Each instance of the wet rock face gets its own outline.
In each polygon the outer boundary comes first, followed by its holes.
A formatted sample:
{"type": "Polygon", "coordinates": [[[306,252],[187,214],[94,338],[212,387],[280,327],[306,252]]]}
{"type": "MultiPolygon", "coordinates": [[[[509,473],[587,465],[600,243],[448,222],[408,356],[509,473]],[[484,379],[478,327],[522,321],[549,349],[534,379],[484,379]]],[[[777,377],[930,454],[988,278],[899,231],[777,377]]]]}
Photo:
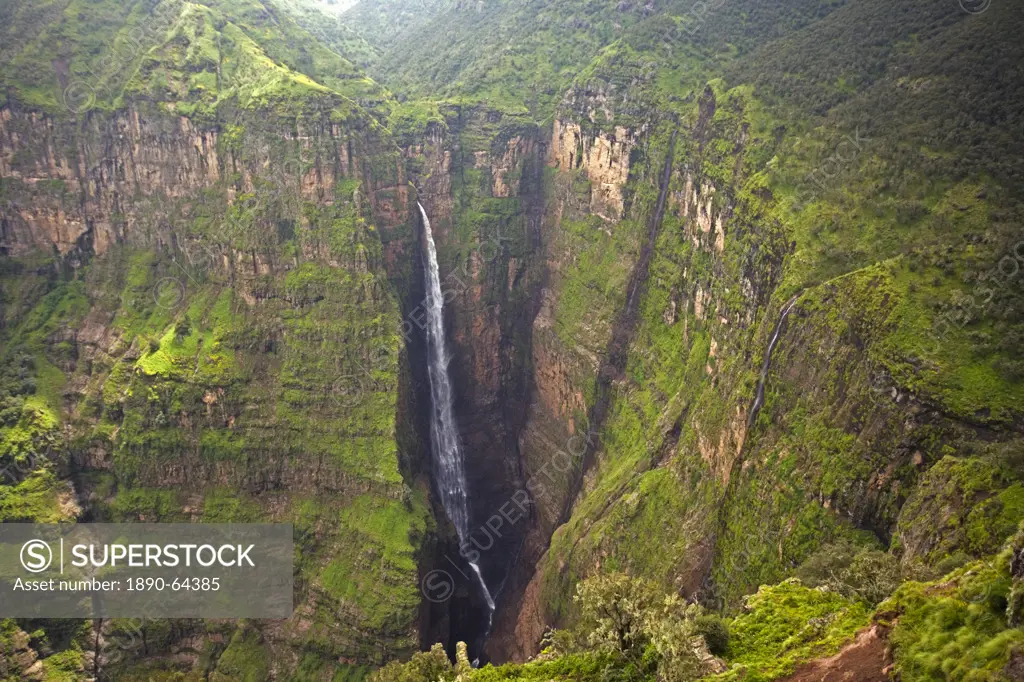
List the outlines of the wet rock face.
{"type": "MultiPolygon", "coordinates": [[[[542,205],[540,179],[547,148],[537,131],[499,113],[480,108],[449,111],[446,128],[434,127],[403,151],[410,178],[429,216],[437,246],[451,362],[449,368],[455,392],[455,408],[462,441],[469,496],[471,534],[459,553],[477,559],[493,592],[499,592],[531,522],[531,508],[522,481],[518,439],[526,414],[532,322],[539,298],[541,263],[537,253],[542,205]],[[475,232],[459,226],[473,219],[475,232]]],[[[499,612],[504,603],[499,594],[499,612]]]]}

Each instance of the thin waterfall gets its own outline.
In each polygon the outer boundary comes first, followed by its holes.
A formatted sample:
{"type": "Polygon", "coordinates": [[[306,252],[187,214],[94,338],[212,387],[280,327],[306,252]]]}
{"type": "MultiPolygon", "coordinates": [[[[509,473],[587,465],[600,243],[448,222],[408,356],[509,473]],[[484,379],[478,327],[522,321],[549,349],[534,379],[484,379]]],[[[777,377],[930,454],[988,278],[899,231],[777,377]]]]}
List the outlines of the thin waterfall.
{"type": "Polygon", "coordinates": [[[773,351],[780,337],[783,326],[790,312],[800,295],[799,292],[784,305],[765,354],[755,398],[748,420],[748,428],[752,427],[759,411],[763,405],[765,384],[769,370],[773,351]]]}
{"type": "MultiPolygon", "coordinates": [[[[470,531],[465,470],[458,432],[454,417],[452,388],[448,369],[449,357],[447,351],[443,323],[443,296],[440,281],[436,250],[429,219],[423,206],[418,203],[423,222],[427,252],[426,286],[428,372],[432,398],[431,427],[431,441],[435,467],[435,477],[442,504],[455,527],[461,547],[465,543],[470,531]]],[[[477,562],[468,562],[479,583],[488,607],[488,632],[491,628],[495,605],[477,562]]]]}

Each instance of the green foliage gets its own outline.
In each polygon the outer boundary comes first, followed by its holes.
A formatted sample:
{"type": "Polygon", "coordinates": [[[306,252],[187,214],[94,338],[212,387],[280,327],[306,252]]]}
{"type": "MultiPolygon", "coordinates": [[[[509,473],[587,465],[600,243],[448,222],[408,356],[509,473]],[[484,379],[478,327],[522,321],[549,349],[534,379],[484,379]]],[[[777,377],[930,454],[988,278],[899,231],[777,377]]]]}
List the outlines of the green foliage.
{"type": "Polygon", "coordinates": [[[82,650],[74,647],[56,653],[43,659],[42,663],[46,682],[76,682],[81,679],[85,672],[82,650]]]}
{"type": "Polygon", "coordinates": [[[45,468],[35,470],[15,485],[6,485],[0,482],[0,523],[55,523],[73,520],[78,511],[68,484],[57,478],[53,471],[45,468]]]}
{"type": "Polygon", "coordinates": [[[369,682],[452,682],[455,678],[455,671],[442,645],[436,644],[427,652],[416,652],[407,663],[394,661],[374,672],[369,678],[369,682]]]}
{"type": "Polygon", "coordinates": [[[429,126],[434,125],[445,131],[447,127],[445,119],[440,110],[437,103],[432,101],[416,100],[397,104],[392,108],[387,121],[387,126],[392,135],[401,143],[408,143],[425,134],[429,126]]]}
{"type": "Polygon", "coordinates": [[[697,678],[705,670],[707,651],[696,620],[703,612],[699,606],[688,603],[678,595],[665,593],[653,582],[621,573],[612,572],[590,578],[579,583],[575,599],[580,604],[580,619],[574,629],[575,640],[598,652],[611,652],[639,670],[649,670],[660,679],[684,680],[697,678]]]}
{"type": "Polygon", "coordinates": [[[936,581],[929,583],[908,582],[878,609],[896,619],[890,639],[894,648],[895,668],[901,679],[911,682],[938,680],[1007,680],[1004,671],[1012,654],[1024,650],[1024,630],[1009,626],[1007,620],[1008,602],[1020,580],[1013,581],[1010,574],[1010,560],[1014,549],[1024,545],[1024,531],[998,555],[969,564],[936,581]]]}
{"type": "Polygon", "coordinates": [[[550,658],[542,657],[535,661],[524,664],[507,664],[499,666],[485,666],[479,669],[475,669],[465,678],[477,682],[499,682],[515,680],[525,682],[602,682],[610,679],[633,680],[638,682],[642,680],[651,680],[650,672],[639,670],[626,661],[610,653],[583,652],[550,658]]]}
{"type": "Polygon", "coordinates": [[[416,584],[409,582],[405,577],[416,572],[416,548],[426,531],[423,511],[425,500],[415,499],[415,507],[394,499],[385,501],[366,495],[357,498],[338,515],[339,534],[338,541],[339,549],[330,560],[316,571],[316,585],[329,597],[358,610],[362,622],[374,630],[387,629],[397,620],[415,617],[421,596],[416,584]]]}
{"type": "MultiPolygon", "coordinates": [[[[983,449],[978,453],[982,456],[955,457],[947,455],[930,468],[901,510],[897,531],[899,547],[907,557],[934,562],[958,550],[976,558],[994,552],[1024,518],[1024,487],[1020,480],[1020,471],[1011,460],[1000,458],[983,449]]],[[[1019,446],[1011,444],[1009,448],[1018,452],[1019,446]]]]}
{"type": "Polygon", "coordinates": [[[167,0],[154,3],[101,0],[58,0],[30,10],[23,8],[6,9],[4,62],[19,65],[3,77],[22,101],[58,114],[82,112],[91,108],[115,109],[127,99],[145,93],[170,111],[210,119],[219,105],[229,100],[247,107],[275,106],[287,109],[309,97],[336,94],[335,106],[348,112],[359,105],[386,110],[389,95],[351,63],[312,38],[289,14],[271,10],[256,0],[210,0],[201,4],[167,0]]]}
{"type": "Polygon", "coordinates": [[[270,675],[270,663],[267,650],[261,643],[259,632],[244,626],[235,631],[227,648],[218,659],[216,669],[210,673],[209,682],[262,682],[272,679],[270,675]]]}
{"type": "Polygon", "coordinates": [[[734,619],[730,626],[729,671],[709,678],[717,680],[771,680],[790,672],[800,662],[833,654],[861,628],[868,624],[870,611],[863,603],[852,601],[834,592],[804,587],[798,580],[792,579],[774,586],[762,586],[756,594],[746,597],[746,611],[734,619]]]}
{"type": "Polygon", "coordinates": [[[510,664],[472,669],[465,655],[465,644],[459,643],[457,662],[453,667],[440,644],[434,646],[429,652],[416,654],[406,663],[393,662],[374,673],[370,682],[449,682],[458,679],[476,682],[498,682],[502,680],[584,680],[671,680],[681,682],[697,680],[707,671],[709,656],[699,624],[719,646],[729,639],[727,627],[721,620],[702,619],[702,609],[673,594],[666,594],[653,582],[614,572],[585,580],[578,585],[576,599],[580,602],[581,620],[571,631],[548,632],[545,639],[548,644],[540,658],[525,664],[510,664]]]}
{"type": "Polygon", "coordinates": [[[178,491],[150,488],[132,488],[124,490],[120,490],[110,503],[107,511],[115,520],[132,521],[155,523],[182,522],[187,520],[181,511],[182,505],[178,491]]]}
{"type": "Polygon", "coordinates": [[[708,613],[698,617],[693,621],[697,631],[703,638],[711,654],[718,656],[723,656],[727,654],[730,635],[728,620],[717,615],[708,613]]]}
{"type": "Polygon", "coordinates": [[[851,599],[860,600],[871,606],[876,605],[895,591],[903,581],[919,575],[920,571],[909,568],[911,563],[902,564],[893,554],[873,549],[866,549],[849,543],[827,544],[813,554],[798,567],[794,574],[801,582],[809,587],[822,587],[839,593],[851,599]]]}

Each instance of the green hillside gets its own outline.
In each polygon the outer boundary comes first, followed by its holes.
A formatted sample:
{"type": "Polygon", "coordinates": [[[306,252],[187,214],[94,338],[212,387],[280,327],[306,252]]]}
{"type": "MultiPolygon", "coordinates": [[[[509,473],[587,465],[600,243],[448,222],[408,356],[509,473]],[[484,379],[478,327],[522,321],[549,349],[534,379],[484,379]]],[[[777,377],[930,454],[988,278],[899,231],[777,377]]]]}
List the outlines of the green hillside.
{"type": "Polygon", "coordinates": [[[295,524],[295,614],[284,621],[156,621],[145,624],[146,647],[113,655],[127,622],[0,620],[0,680],[609,680],[814,680],[831,671],[867,680],[1015,680],[1024,674],[1024,360],[1024,47],[1021,15],[1011,3],[838,1],[362,0],[351,5],[323,0],[11,0],[0,5],[0,328],[0,522],[287,522],[295,524]],[[448,354],[473,532],[494,540],[478,561],[498,605],[489,619],[433,480],[420,203],[431,218],[443,285],[448,354]],[[463,571],[447,598],[434,600],[426,578],[463,571]],[[529,512],[512,521],[507,503],[529,497],[529,512]]]}

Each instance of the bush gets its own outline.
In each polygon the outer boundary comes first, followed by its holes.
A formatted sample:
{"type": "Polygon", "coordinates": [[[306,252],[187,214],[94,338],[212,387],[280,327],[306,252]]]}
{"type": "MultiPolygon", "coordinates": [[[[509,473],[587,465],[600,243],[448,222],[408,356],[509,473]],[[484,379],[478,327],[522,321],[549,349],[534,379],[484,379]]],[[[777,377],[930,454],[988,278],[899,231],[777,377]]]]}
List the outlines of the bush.
{"type": "Polygon", "coordinates": [[[702,636],[709,651],[716,656],[724,656],[728,648],[729,636],[729,629],[728,622],[720,616],[713,614],[706,614],[695,618],[695,626],[698,633],[702,636]]]}
{"type": "Polygon", "coordinates": [[[848,568],[841,570],[833,580],[825,584],[848,597],[862,600],[871,605],[877,604],[889,596],[902,583],[902,575],[899,561],[888,553],[876,550],[867,550],[856,555],[848,568]]]}
{"type": "Polygon", "coordinates": [[[429,652],[416,652],[408,662],[393,661],[375,672],[370,677],[370,682],[447,682],[455,678],[455,670],[441,644],[435,644],[429,652]]]}
{"type": "Polygon", "coordinates": [[[824,546],[810,557],[796,570],[795,575],[802,583],[810,587],[823,587],[839,593],[849,598],[861,600],[873,606],[886,598],[903,582],[905,570],[894,556],[880,550],[862,549],[850,544],[834,544],[824,546]]]}
{"type": "Polygon", "coordinates": [[[192,328],[192,324],[188,315],[186,314],[181,321],[176,324],[174,330],[175,342],[180,343],[191,334],[192,328]]]}
{"type": "Polygon", "coordinates": [[[940,577],[968,563],[972,558],[961,550],[957,550],[953,554],[947,555],[936,563],[934,569],[936,577],[940,577]]]}
{"type": "Polygon", "coordinates": [[[823,585],[852,563],[853,558],[861,548],[851,543],[842,542],[824,545],[805,560],[794,572],[794,576],[803,584],[809,587],[818,587],[823,585]]]}
{"type": "Polygon", "coordinates": [[[708,655],[694,621],[704,613],[700,606],[688,603],[677,594],[667,594],[653,582],[619,573],[591,577],[578,585],[575,599],[581,608],[581,618],[576,630],[580,639],[585,637],[588,644],[599,651],[608,651],[618,654],[641,671],[656,672],[657,679],[670,680],[698,679],[705,671],[708,655]]]}

